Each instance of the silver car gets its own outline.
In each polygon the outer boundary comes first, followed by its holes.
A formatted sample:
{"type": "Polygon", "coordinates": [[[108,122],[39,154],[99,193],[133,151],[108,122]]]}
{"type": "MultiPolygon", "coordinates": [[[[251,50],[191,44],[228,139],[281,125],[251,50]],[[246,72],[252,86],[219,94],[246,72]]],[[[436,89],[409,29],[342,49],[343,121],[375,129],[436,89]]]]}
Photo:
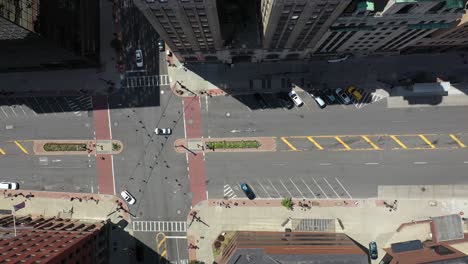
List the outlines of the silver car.
{"type": "Polygon", "coordinates": [[[347,93],[342,89],[341,88],[337,88],[335,91],[335,92],[337,95],[341,100],[345,105],[346,103],[346,105],[351,103],[351,100],[347,93]]]}
{"type": "Polygon", "coordinates": [[[154,131],[156,135],[171,135],[172,133],[172,129],[170,128],[156,128],[154,131]]]}
{"type": "Polygon", "coordinates": [[[131,205],[135,204],[136,200],[127,190],[123,190],[121,193],[122,198],[129,204],[131,205]]]}
{"type": "Polygon", "coordinates": [[[297,94],[295,91],[290,91],[288,94],[291,99],[294,103],[295,105],[299,107],[303,105],[303,101],[301,99],[297,94]]]}

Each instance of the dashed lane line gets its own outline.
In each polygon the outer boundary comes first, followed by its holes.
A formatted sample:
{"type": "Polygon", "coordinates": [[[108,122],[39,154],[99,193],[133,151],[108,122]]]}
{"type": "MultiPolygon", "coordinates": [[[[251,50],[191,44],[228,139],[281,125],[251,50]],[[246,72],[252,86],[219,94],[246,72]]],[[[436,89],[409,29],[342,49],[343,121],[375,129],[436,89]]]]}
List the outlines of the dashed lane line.
{"type": "Polygon", "coordinates": [[[432,144],[433,143],[429,141],[425,136],[421,134],[421,135],[418,136],[426,143],[426,144],[430,146],[430,148],[435,149],[436,147],[432,144]]]}
{"type": "Polygon", "coordinates": [[[307,139],[314,144],[316,148],[320,150],[324,150],[324,148],[319,144],[318,143],[315,139],[312,138],[314,137],[308,136],[307,139]]]}
{"type": "Polygon", "coordinates": [[[351,150],[351,147],[344,142],[339,136],[335,136],[334,138],[345,147],[346,150],[351,150]]]}
{"type": "Polygon", "coordinates": [[[461,148],[466,148],[466,145],[461,142],[454,134],[450,134],[450,137],[457,143],[458,143],[461,148]]]}
{"type": "Polygon", "coordinates": [[[383,150],[379,147],[373,142],[367,137],[369,136],[362,135],[364,136],[360,136],[368,143],[376,150],[383,150]]]}
{"type": "Polygon", "coordinates": [[[17,141],[14,141],[15,145],[22,150],[25,154],[29,154],[27,150],[17,141]]]}
{"type": "Polygon", "coordinates": [[[404,149],[405,149],[409,148],[404,144],[394,135],[390,135],[390,139],[391,138],[399,145],[404,149]]]}
{"type": "Polygon", "coordinates": [[[413,162],[413,164],[419,165],[423,165],[428,163],[426,162],[413,162]]]}
{"type": "Polygon", "coordinates": [[[298,149],[293,146],[285,137],[281,137],[281,139],[284,143],[288,145],[292,151],[298,151],[298,149]]]}

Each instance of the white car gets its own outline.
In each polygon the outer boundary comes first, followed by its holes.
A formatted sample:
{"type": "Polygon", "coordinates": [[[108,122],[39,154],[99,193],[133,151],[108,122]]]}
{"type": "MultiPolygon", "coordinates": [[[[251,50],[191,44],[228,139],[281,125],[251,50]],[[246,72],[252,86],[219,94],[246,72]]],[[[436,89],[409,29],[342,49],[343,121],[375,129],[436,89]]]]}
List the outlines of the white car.
{"type": "Polygon", "coordinates": [[[135,51],[135,55],[136,63],[137,67],[143,67],[144,63],[143,65],[143,54],[141,50],[139,49],[135,51]]]}
{"type": "Polygon", "coordinates": [[[19,189],[19,187],[18,183],[14,182],[0,182],[0,189],[9,189],[14,190],[19,189]]]}
{"type": "Polygon", "coordinates": [[[156,128],[154,131],[156,135],[171,135],[172,133],[172,129],[170,128],[156,128]]]}
{"type": "Polygon", "coordinates": [[[303,105],[303,101],[301,99],[297,94],[295,91],[292,91],[288,93],[289,96],[294,103],[295,105],[299,107],[303,105]]]}
{"type": "Polygon", "coordinates": [[[121,193],[122,198],[129,204],[131,205],[135,204],[136,200],[127,190],[123,190],[121,193]]]}
{"type": "Polygon", "coordinates": [[[320,108],[324,108],[326,107],[326,103],[325,102],[319,95],[316,95],[311,92],[308,93],[311,95],[311,96],[316,102],[320,108]]]}
{"type": "Polygon", "coordinates": [[[346,105],[351,103],[351,100],[347,93],[342,89],[341,88],[337,88],[335,91],[335,92],[340,99],[341,99],[344,104],[346,104],[346,105]]]}

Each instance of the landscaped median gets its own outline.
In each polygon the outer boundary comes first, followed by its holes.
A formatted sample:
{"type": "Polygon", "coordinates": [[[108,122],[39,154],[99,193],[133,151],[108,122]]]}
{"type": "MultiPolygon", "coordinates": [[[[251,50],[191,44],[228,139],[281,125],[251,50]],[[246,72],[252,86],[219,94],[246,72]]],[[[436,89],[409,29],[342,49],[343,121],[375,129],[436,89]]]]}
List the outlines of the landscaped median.
{"type": "Polygon", "coordinates": [[[36,155],[77,155],[100,154],[119,154],[123,149],[123,145],[121,141],[117,140],[33,140],[33,150],[36,155]]]}
{"type": "Polygon", "coordinates": [[[276,151],[276,137],[260,137],[256,138],[205,138],[183,139],[179,139],[174,142],[174,147],[177,152],[181,153],[185,153],[187,152],[195,154],[199,152],[206,152],[204,153],[213,152],[272,152],[276,151]]]}

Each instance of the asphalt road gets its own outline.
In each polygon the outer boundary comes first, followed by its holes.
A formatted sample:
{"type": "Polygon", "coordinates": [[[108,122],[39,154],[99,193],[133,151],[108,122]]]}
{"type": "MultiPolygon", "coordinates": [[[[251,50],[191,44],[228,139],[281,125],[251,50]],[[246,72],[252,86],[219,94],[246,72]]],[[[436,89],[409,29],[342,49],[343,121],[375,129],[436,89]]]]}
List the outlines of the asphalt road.
{"type": "Polygon", "coordinates": [[[155,225],[153,221],[175,224],[186,220],[191,204],[186,156],[175,153],[173,146],[174,139],[184,138],[184,132],[182,100],[172,94],[168,86],[167,67],[163,53],[159,52],[157,43],[158,35],[144,17],[130,1],[122,1],[122,19],[124,42],[125,79],[123,88],[110,98],[112,137],[118,139],[124,143],[125,151],[114,158],[114,166],[116,186],[116,192],[126,189],[135,196],[137,203],[129,208],[133,216],[135,236],[138,242],[146,245],[144,263],[158,263],[160,254],[174,263],[185,263],[188,259],[186,231],[182,228],[167,230],[167,225],[155,225]],[[155,135],[153,131],[156,127],[165,128],[172,128],[173,134],[167,137],[155,135]],[[144,67],[137,67],[135,63],[135,49],[142,49],[144,58],[144,67]],[[166,242],[157,248],[156,235],[163,232],[167,237],[166,242]],[[149,249],[155,250],[156,254],[149,249]]]}
{"type": "Polygon", "coordinates": [[[304,93],[298,93],[305,102],[305,107],[289,109],[277,108],[262,110],[251,110],[237,99],[230,97],[219,97],[202,100],[203,121],[205,137],[235,137],[268,136],[277,137],[277,153],[207,154],[206,159],[208,190],[210,198],[226,198],[245,197],[238,187],[240,182],[248,182],[260,198],[277,198],[289,196],[300,198],[364,198],[377,196],[377,185],[467,184],[466,171],[468,167],[467,149],[460,144],[468,145],[468,121],[465,114],[467,107],[440,107],[401,109],[387,109],[385,98],[361,107],[337,105],[329,106],[322,110],[304,93]],[[370,140],[374,145],[366,141],[363,136],[370,140]],[[339,143],[337,137],[344,143],[339,143]],[[454,140],[453,135],[460,143],[454,140]]]}

